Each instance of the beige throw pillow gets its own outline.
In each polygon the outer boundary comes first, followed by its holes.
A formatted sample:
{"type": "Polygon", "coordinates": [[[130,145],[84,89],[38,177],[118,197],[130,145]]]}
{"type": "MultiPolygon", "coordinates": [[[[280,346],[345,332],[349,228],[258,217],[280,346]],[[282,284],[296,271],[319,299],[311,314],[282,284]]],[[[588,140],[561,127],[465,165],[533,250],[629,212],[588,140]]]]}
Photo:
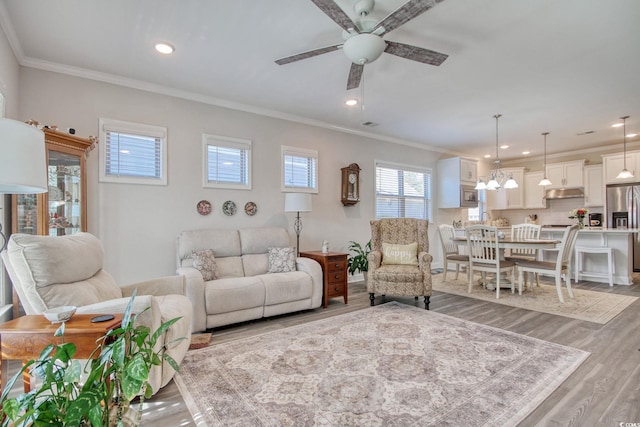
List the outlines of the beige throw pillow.
{"type": "Polygon", "coordinates": [[[214,252],[212,249],[205,249],[207,250],[192,251],[193,264],[194,268],[198,269],[201,273],[205,281],[213,280],[217,279],[217,266],[215,261],[214,252]]]}
{"type": "Polygon", "coordinates": [[[296,271],[295,256],[295,251],[293,247],[284,247],[280,248],[276,247],[268,247],[268,255],[269,267],[268,272],[271,273],[285,272],[296,271]]]}
{"type": "Polygon", "coordinates": [[[391,265],[418,265],[417,256],[417,242],[406,245],[392,244],[382,242],[382,264],[391,265]]]}

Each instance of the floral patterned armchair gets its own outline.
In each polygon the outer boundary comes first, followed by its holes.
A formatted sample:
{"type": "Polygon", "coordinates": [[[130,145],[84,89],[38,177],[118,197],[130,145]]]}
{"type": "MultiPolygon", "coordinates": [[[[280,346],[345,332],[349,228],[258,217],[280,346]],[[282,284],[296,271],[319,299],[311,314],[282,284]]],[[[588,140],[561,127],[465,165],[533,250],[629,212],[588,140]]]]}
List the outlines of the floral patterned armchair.
{"type": "Polygon", "coordinates": [[[433,257],[429,254],[428,227],[428,221],[409,218],[371,220],[371,244],[372,250],[368,256],[369,268],[367,278],[367,287],[372,307],[374,303],[375,294],[405,296],[424,297],[425,308],[429,309],[429,302],[432,291],[431,264],[433,257]]]}

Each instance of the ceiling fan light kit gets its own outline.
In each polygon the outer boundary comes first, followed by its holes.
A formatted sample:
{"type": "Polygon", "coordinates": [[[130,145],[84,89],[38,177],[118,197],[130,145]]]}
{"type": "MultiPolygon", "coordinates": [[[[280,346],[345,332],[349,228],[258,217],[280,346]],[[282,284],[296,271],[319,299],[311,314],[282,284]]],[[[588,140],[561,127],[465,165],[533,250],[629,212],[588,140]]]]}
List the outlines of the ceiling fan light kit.
{"type": "Polygon", "coordinates": [[[403,25],[409,21],[430,9],[442,0],[409,0],[382,20],[377,22],[367,17],[375,5],[374,0],[361,0],[355,3],[354,8],[356,19],[351,18],[332,0],[311,0],[316,6],[344,30],[343,35],[344,43],[312,50],[276,60],[277,65],[283,65],[334,51],[341,48],[352,63],[347,82],[347,90],[359,87],[364,64],[372,63],[385,52],[397,56],[431,65],[439,66],[449,55],[423,48],[390,41],[385,41],[382,36],[403,25]]]}

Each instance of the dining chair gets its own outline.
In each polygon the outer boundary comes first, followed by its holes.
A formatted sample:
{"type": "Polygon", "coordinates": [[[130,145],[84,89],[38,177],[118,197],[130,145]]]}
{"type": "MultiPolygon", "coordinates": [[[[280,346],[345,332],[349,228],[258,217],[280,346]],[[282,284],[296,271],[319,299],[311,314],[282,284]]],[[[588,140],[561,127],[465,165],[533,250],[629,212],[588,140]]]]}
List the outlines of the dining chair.
{"type": "Polygon", "coordinates": [[[452,240],[455,236],[455,229],[452,225],[446,224],[442,224],[438,226],[438,230],[442,248],[443,255],[444,271],[443,280],[446,280],[446,277],[449,263],[454,263],[456,266],[456,272],[455,279],[458,279],[461,264],[467,268],[467,277],[469,274],[469,256],[460,254],[458,245],[452,240]]]}
{"type": "Polygon", "coordinates": [[[480,272],[482,276],[482,282],[486,285],[486,273],[495,273],[496,279],[496,298],[499,299],[501,282],[501,273],[510,272],[511,293],[515,293],[515,285],[514,281],[515,273],[515,261],[505,260],[499,248],[498,233],[497,228],[484,225],[476,225],[465,228],[469,255],[469,280],[468,293],[471,293],[473,282],[473,277],[474,271],[480,272]]]}
{"type": "Polygon", "coordinates": [[[519,294],[522,294],[522,289],[523,277],[525,273],[546,274],[555,277],[556,288],[560,302],[564,303],[562,291],[562,277],[564,273],[567,292],[570,298],[573,298],[573,293],[571,289],[571,258],[579,228],[578,224],[566,227],[559,245],[558,256],[556,260],[552,262],[544,261],[529,261],[523,260],[517,262],[518,274],[518,282],[519,294]]]}
{"type": "MultiPolygon", "coordinates": [[[[541,225],[526,223],[521,224],[514,224],[511,228],[511,239],[515,240],[536,239],[540,238],[541,225]]],[[[512,249],[509,256],[506,256],[505,259],[515,261],[516,263],[516,272],[517,270],[517,262],[521,260],[534,261],[538,259],[538,249],[533,248],[531,249],[520,248],[516,249],[512,249]]],[[[536,285],[539,286],[539,278],[536,273],[535,276],[536,285]]],[[[524,284],[526,288],[526,276],[524,284]]]]}

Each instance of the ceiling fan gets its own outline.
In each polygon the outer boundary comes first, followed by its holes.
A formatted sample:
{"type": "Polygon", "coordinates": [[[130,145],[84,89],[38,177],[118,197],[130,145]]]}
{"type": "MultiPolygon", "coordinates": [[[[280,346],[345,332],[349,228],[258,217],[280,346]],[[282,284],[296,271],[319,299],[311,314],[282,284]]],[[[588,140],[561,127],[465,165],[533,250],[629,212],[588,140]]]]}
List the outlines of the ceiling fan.
{"type": "Polygon", "coordinates": [[[352,61],[347,84],[347,90],[359,87],[362,76],[364,65],[374,61],[384,52],[408,59],[432,65],[438,66],[447,59],[448,55],[431,50],[401,43],[384,40],[382,36],[397,28],[431,8],[443,0],[410,0],[383,19],[378,22],[366,17],[374,7],[374,0],[360,0],[353,6],[358,18],[354,21],[332,0],[311,0],[314,4],[342,28],[344,43],[334,45],[312,50],[276,60],[277,65],[283,65],[334,51],[342,48],[347,57],[352,61]]]}

